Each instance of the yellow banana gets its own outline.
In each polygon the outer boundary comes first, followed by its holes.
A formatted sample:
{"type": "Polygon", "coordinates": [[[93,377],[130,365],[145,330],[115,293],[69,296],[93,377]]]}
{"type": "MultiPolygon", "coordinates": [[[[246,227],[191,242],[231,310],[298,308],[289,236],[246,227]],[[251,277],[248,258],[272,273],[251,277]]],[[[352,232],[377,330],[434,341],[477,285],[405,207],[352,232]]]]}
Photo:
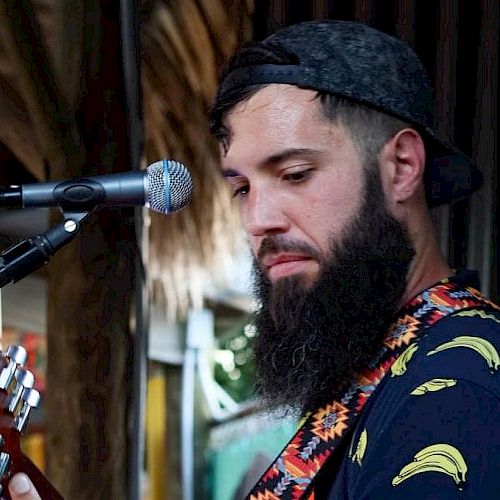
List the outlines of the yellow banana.
{"type": "Polygon", "coordinates": [[[459,450],[455,447],[451,445],[444,443],[439,443],[432,445],[430,445],[416,453],[414,458],[417,460],[425,459],[430,456],[441,455],[447,457],[456,463],[457,467],[461,470],[467,470],[467,466],[459,450]]]}
{"type": "Polygon", "coordinates": [[[368,438],[366,429],[364,429],[361,434],[358,441],[355,453],[352,457],[352,462],[357,461],[357,462],[361,467],[362,463],[362,460],[364,456],[366,450],[367,444],[367,440],[368,438]]]}
{"type": "Polygon", "coordinates": [[[500,323],[500,319],[498,319],[495,315],[487,313],[486,311],[482,310],[472,309],[474,310],[468,310],[457,313],[456,316],[469,317],[479,316],[480,318],[485,319],[489,319],[494,321],[498,323],[500,323]]]}
{"type": "Polygon", "coordinates": [[[451,477],[458,486],[462,487],[462,482],[459,478],[458,473],[453,463],[444,459],[435,462],[430,460],[421,463],[419,462],[413,462],[408,464],[402,468],[398,475],[393,478],[392,483],[393,486],[397,486],[407,479],[419,473],[432,472],[436,472],[445,474],[451,477]]]}
{"type": "Polygon", "coordinates": [[[425,472],[438,472],[443,473],[453,478],[459,489],[462,489],[466,480],[467,466],[465,461],[462,455],[458,449],[450,445],[443,443],[438,443],[427,447],[421,450],[414,456],[414,460],[402,468],[398,474],[392,479],[392,485],[396,486],[414,475],[425,472]]]}
{"type": "Polygon", "coordinates": [[[443,389],[449,387],[456,385],[457,381],[456,379],[448,379],[436,378],[428,381],[420,385],[414,389],[411,393],[411,395],[423,395],[429,392],[435,392],[443,389]]]}
{"type": "Polygon", "coordinates": [[[407,364],[411,359],[414,354],[418,348],[418,344],[414,343],[409,345],[409,346],[396,360],[391,367],[391,377],[403,375],[407,369],[407,364]]]}
{"type": "Polygon", "coordinates": [[[428,356],[451,348],[462,347],[470,348],[482,356],[486,361],[489,367],[492,372],[498,371],[500,367],[500,357],[495,347],[487,340],[480,337],[470,336],[459,336],[448,342],[444,343],[427,353],[428,356]]]}

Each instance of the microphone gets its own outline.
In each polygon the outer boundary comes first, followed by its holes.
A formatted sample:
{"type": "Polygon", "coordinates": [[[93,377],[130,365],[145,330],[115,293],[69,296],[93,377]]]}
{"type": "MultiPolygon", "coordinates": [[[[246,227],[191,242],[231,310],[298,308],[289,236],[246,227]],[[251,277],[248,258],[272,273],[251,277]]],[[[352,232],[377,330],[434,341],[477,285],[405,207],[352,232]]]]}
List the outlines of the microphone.
{"type": "Polygon", "coordinates": [[[0,192],[0,206],[11,208],[25,208],[59,206],[64,209],[75,211],[89,210],[98,205],[111,205],[120,206],[143,205],[154,211],[166,214],[178,211],[185,207],[191,200],[193,187],[190,173],[182,163],[170,160],[162,160],[149,165],[145,171],[133,171],[104,175],[80,177],[67,180],[28,184],[17,186],[12,186],[0,192]]]}

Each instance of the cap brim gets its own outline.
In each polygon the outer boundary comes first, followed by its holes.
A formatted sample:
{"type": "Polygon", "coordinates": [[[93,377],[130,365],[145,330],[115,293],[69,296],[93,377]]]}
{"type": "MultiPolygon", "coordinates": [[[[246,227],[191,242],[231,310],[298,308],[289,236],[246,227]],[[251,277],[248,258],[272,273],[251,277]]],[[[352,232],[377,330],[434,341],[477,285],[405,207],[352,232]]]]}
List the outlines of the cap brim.
{"type": "Polygon", "coordinates": [[[427,147],[427,162],[425,178],[428,202],[431,207],[436,207],[467,196],[480,188],[483,182],[483,175],[474,163],[456,147],[437,137],[432,129],[426,128],[428,138],[427,147]]]}

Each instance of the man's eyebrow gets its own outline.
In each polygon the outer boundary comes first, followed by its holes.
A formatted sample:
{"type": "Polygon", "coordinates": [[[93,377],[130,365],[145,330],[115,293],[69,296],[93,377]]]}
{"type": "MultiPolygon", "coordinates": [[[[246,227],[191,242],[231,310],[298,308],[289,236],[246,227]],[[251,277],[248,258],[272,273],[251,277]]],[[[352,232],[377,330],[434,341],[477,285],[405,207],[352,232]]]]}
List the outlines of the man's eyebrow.
{"type": "MultiPolygon", "coordinates": [[[[284,161],[301,156],[310,157],[318,155],[320,151],[315,149],[307,148],[289,148],[274,154],[270,155],[259,162],[258,168],[263,168],[276,165],[284,161]]],[[[243,176],[235,169],[227,168],[229,169],[222,169],[222,177],[234,177],[243,176]]]]}
{"type": "Polygon", "coordinates": [[[221,174],[224,178],[228,178],[242,176],[242,174],[237,171],[233,169],[221,169],[221,174]]]}
{"type": "Polygon", "coordinates": [[[289,148],[269,156],[261,161],[260,165],[262,167],[275,165],[292,158],[302,156],[310,157],[318,155],[321,152],[317,150],[309,148],[289,148]]]}

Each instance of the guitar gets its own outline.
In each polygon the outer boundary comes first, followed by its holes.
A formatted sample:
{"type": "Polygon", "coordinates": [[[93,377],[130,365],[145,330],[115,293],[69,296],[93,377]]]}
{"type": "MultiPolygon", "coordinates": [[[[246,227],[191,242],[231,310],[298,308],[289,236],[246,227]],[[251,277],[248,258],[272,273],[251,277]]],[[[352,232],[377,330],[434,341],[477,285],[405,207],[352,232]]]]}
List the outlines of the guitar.
{"type": "Polygon", "coordinates": [[[11,498],[8,491],[8,483],[13,474],[20,472],[27,473],[43,500],[64,500],[61,496],[30,459],[23,454],[20,447],[20,437],[27,427],[31,409],[38,407],[41,399],[38,391],[33,388],[34,382],[34,375],[23,366],[27,359],[27,352],[23,347],[14,345],[9,347],[5,353],[0,352],[0,497],[9,500],[11,498]]]}

